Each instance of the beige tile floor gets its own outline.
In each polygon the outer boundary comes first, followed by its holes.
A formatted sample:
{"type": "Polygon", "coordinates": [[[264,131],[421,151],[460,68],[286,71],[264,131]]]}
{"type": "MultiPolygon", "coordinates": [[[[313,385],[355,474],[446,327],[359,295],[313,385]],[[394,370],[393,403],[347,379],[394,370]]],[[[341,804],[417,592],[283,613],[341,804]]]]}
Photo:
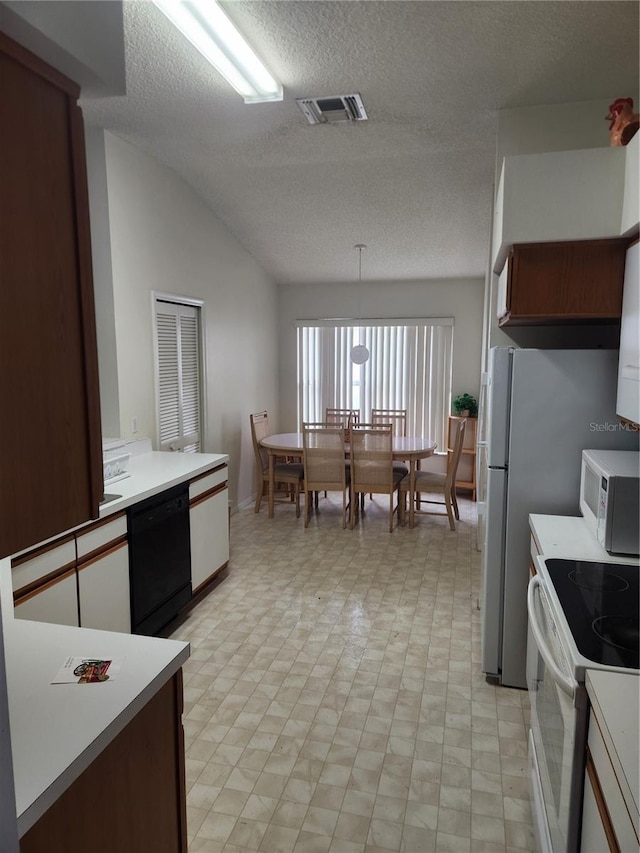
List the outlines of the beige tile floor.
{"type": "Polygon", "coordinates": [[[386,497],[366,502],[366,513],[354,531],[340,529],[338,503],[329,496],[306,531],[290,506],[277,506],[275,520],[247,508],[232,516],[230,573],[171,635],[191,642],[191,656],[185,667],[185,730],[187,765],[189,851],[212,853],[364,853],[440,851],[487,853],[534,850],[526,775],[526,692],[488,686],[480,670],[480,555],[476,549],[476,504],[462,498],[459,528],[452,534],[444,517],[420,516],[415,529],[399,528],[389,535],[386,497]]]}

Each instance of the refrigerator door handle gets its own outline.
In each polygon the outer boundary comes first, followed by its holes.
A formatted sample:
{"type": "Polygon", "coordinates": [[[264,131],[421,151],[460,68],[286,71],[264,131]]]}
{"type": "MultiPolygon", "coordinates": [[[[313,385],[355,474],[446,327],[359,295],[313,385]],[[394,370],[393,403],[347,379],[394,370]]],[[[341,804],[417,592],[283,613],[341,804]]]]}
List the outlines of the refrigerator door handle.
{"type": "Polygon", "coordinates": [[[538,651],[544,662],[553,681],[569,696],[574,700],[577,683],[564,674],[556,662],[547,644],[537,617],[536,606],[536,592],[542,585],[541,578],[537,575],[530,580],[527,592],[527,607],[529,618],[529,623],[538,651]]]}

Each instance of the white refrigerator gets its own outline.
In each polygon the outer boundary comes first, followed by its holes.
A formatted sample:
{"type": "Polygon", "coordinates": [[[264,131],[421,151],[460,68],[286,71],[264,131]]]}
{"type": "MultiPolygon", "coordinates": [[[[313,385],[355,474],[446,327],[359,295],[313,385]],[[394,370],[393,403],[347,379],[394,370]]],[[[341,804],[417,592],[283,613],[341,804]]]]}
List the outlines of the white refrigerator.
{"type": "Polygon", "coordinates": [[[488,679],[506,686],[526,688],[527,592],[530,558],[529,513],[579,516],[579,492],[581,453],[583,448],[639,450],[639,435],[621,426],[616,417],[618,350],[550,350],[497,347],[490,351],[486,406],[486,509],[482,571],[482,668],[488,679]]]}

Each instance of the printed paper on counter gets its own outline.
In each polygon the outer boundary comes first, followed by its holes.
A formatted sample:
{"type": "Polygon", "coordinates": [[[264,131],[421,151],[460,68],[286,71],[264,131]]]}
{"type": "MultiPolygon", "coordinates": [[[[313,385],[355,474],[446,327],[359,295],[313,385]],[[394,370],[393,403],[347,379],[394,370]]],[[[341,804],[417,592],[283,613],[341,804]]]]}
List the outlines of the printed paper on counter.
{"type": "Polygon", "coordinates": [[[103,683],[114,678],[120,669],[121,659],[102,659],[74,656],[69,656],[64,663],[51,683],[53,684],[66,683],[82,684],[103,683]]]}

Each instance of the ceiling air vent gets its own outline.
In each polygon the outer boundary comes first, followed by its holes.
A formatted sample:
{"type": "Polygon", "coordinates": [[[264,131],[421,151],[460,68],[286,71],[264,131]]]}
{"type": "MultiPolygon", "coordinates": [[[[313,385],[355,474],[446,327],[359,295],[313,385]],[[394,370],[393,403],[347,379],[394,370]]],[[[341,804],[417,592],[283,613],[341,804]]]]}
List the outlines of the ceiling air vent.
{"type": "Polygon", "coordinates": [[[361,98],[359,94],[350,94],[315,98],[307,98],[295,99],[310,124],[333,123],[352,121],[363,121],[368,119],[361,98]]]}

